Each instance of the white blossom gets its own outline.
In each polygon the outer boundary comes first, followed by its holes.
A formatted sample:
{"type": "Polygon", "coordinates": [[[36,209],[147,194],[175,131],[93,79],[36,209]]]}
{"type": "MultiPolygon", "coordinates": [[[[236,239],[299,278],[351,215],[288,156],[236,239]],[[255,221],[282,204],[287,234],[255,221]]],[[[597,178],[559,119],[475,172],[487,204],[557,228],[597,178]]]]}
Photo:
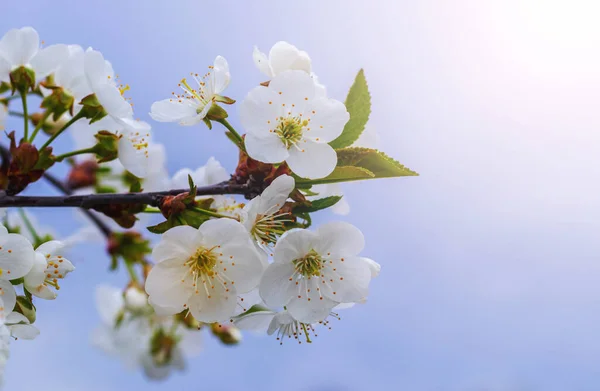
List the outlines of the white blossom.
{"type": "MultiPolygon", "coordinates": [[[[75,112],[78,112],[81,107],[78,103],[85,97],[91,94],[92,90],[86,76],[84,64],[85,53],[82,47],[78,45],[69,45],[66,58],[58,67],[54,73],[53,86],[61,87],[63,91],[71,95],[74,99],[75,112]]],[[[51,93],[51,89],[47,88],[41,88],[42,94],[47,95],[51,93]]],[[[71,116],[66,113],[63,119],[70,120],[71,116]]]]}
{"type": "Polygon", "coordinates": [[[38,81],[44,78],[56,70],[61,63],[68,57],[68,50],[67,46],[62,44],[54,45],[41,49],[39,36],[36,30],[31,27],[25,27],[20,29],[11,29],[4,35],[0,41],[0,81],[10,82],[10,73],[16,69],[23,66],[34,71],[38,81]]]}
{"type": "Polygon", "coordinates": [[[54,240],[42,244],[35,250],[35,262],[32,269],[24,278],[24,285],[26,289],[36,296],[43,299],[52,300],[57,297],[57,293],[49,287],[59,290],[58,280],[65,278],[68,273],[72,272],[75,268],[69,260],[60,255],[64,246],[62,242],[54,240]]]}
{"type": "Polygon", "coordinates": [[[314,83],[309,75],[302,71],[286,71],[274,77],[270,82],[268,87],[259,86],[250,91],[241,106],[240,119],[246,131],[245,144],[249,156],[256,160],[267,163],[279,163],[286,161],[293,172],[302,177],[314,179],[328,176],[334,169],[337,162],[337,154],[328,143],[339,137],[350,116],[341,102],[316,95],[314,83]]]}
{"type": "Polygon", "coordinates": [[[163,234],[160,241],[154,248],[152,256],[157,263],[150,272],[146,281],[146,290],[153,304],[170,307],[176,313],[188,308],[196,320],[204,322],[220,322],[228,320],[235,312],[237,295],[249,292],[257,286],[263,271],[263,263],[259,254],[255,249],[244,226],[232,219],[221,218],[207,221],[197,229],[189,226],[179,226],[172,228],[163,234]]]}
{"type": "Polygon", "coordinates": [[[200,122],[205,118],[213,103],[219,99],[221,93],[228,87],[230,80],[230,76],[229,67],[226,59],[221,56],[217,56],[213,66],[209,66],[209,70],[206,74],[199,78],[198,74],[191,75],[197,86],[191,86],[184,77],[178,85],[183,90],[183,94],[176,94],[174,91],[171,98],[155,102],[151,107],[150,117],[159,122],[176,122],[181,125],[187,126],[194,125],[200,122]]]}
{"type": "Polygon", "coordinates": [[[193,170],[186,168],[178,170],[173,176],[170,182],[170,189],[177,189],[189,187],[188,180],[188,175],[191,176],[193,181],[196,186],[205,186],[217,184],[229,180],[230,176],[226,169],[222,166],[218,160],[211,156],[208,160],[205,165],[193,170]]]}
{"type": "Polygon", "coordinates": [[[5,281],[17,279],[24,276],[32,269],[35,259],[35,253],[32,244],[24,236],[17,234],[9,233],[5,226],[0,225],[0,279],[5,281]]]}
{"type": "Polygon", "coordinates": [[[275,244],[277,238],[285,232],[285,224],[288,213],[281,213],[280,210],[284,205],[290,194],[294,190],[295,182],[291,176],[285,175],[281,175],[274,180],[260,195],[254,198],[244,206],[241,216],[241,221],[253,238],[261,248],[267,250],[267,246],[275,244]]]}
{"type": "Polygon", "coordinates": [[[368,296],[368,286],[372,276],[371,267],[368,261],[358,255],[364,247],[364,237],[358,229],[350,224],[341,222],[332,222],[322,226],[314,232],[302,229],[296,229],[286,232],[278,241],[274,250],[274,261],[267,269],[262,277],[259,289],[261,297],[270,308],[285,307],[295,319],[305,323],[312,323],[325,319],[331,309],[340,303],[360,302],[368,296]]]}

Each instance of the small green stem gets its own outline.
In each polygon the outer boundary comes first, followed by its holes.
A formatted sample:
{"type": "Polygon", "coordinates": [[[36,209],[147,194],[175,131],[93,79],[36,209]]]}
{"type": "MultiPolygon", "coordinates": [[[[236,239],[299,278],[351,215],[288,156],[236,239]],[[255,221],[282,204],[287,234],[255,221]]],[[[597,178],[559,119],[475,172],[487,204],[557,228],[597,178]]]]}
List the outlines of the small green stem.
{"type": "Polygon", "coordinates": [[[82,110],[78,113],[70,120],[60,129],[49,138],[40,149],[40,150],[44,150],[46,148],[62,133],[70,126],[74,123],[80,119],[84,117],[83,110],[82,110]]]}
{"type": "Polygon", "coordinates": [[[47,110],[43,115],[42,119],[41,119],[35,127],[29,141],[30,145],[33,142],[39,131],[43,126],[48,117],[52,114],[51,110],[47,110]]]}
{"type": "Polygon", "coordinates": [[[225,218],[236,219],[233,217],[224,215],[213,212],[212,211],[196,207],[194,207],[191,209],[202,214],[204,214],[208,216],[220,218],[225,218]]]}
{"type": "Polygon", "coordinates": [[[65,158],[77,155],[89,153],[95,153],[95,148],[93,147],[89,147],[91,148],[87,148],[73,151],[60,155],[55,158],[55,160],[59,162],[65,159],[65,158]]]}
{"type": "Polygon", "coordinates": [[[29,119],[28,115],[27,98],[27,94],[23,92],[20,92],[22,103],[23,108],[24,124],[24,140],[27,140],[29,136],[28,132],[29,128],[29,119]]]}
{"type": "Polygon", "coordinates": [[[307,343],[312,343],[305,323],[301,323],[301,325],[304,331],[307,343]]]}
{"type": "Polygon", "coordinates": [[[156,208],[146,207],[146,209],[142,212],[145,213],[151,213],[155,214],[162,213],[158,208],[156,208]]]}
{"type": "Polygon", "coordinates": [[[18,211],[27,229],[30,233],[36,243],[40,243],[41,239],[37,233],[31,222],[22,208],[19,208],[18,211]]]}
{"type": "Polygon", "coordinates": [[[221,119],[217,121],[227,128],[232,134],[237,141],[238,139],[238,147],[243,148],[244,142],[243,144],[243,139],[240,134],[236,131],[226,119],[221,119]]]}
{"type": "Polygon", "coordinates": [[[128,273],[132,282],[133,283],[138,286],[139,286],[139,283],[138,278],[131,262],[126,261],[123,263],[125,263],[128,273]]]}
{"type": "Polygon", "coordinates": [[[23,113],[9,110],[8,113],[8,114],[13,116],[22,117],[23,119],[24,115],[23,113]]]}

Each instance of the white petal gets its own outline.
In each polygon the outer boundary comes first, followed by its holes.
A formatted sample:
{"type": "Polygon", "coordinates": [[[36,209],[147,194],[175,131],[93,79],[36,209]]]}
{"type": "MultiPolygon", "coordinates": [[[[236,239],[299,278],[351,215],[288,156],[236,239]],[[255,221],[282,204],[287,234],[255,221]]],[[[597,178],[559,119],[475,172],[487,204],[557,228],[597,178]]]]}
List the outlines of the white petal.
{"type": "Polygon", "coordinates": [[[177,314],[181,312],[183,310],[179,307],[172,307],[160,305],[156,304],[151,298],[148,298],[147,302],[152,306],[156,315],[161,316],[168,316],[177,314]]]}
{"type": "Polygon", "coordinates": [[[316,232],[318,239],[314,249],[319,253],[324,254],[329,252],[341,256],[353,256],[359,254],[363,249],[365,245],[365,241],[364,236],[360,230],[351,224],[344,222],[332,222],[321,225],[316,232]]]}
{"type": "Polygon", "coordinates": [[[12,29],[5,33],[5,34],[0,41],[0,52],[9,64],[10,69],[14,66],[22,65],[20,51],[22,50],[21,37],[21,29],[12,29]]]}
{"type": "Polygon", "coordinates": [[[250,242],[249,237],[242,242],[238,242],[233,238],[230,243],[223,244],[218,250],[220,255],[219,259],[220,261],[214,269],[220,276],[226,276],[226,280],[235,283],[236,290],[240,294],[248,292],[256,288],[260,281],[264,268],[260,253],[256,249],[254,245],[250,242]]]}
{"type": "Polygon", "coordinates": [[[298,148],[291,148],[289,151],[290,155],[286,160],[291,170],[300,177],[311,179],[317,179],[325,177],[332,173],[337,163],[337,155],[335,151],[329,144],[323,143],[319,143],[308,140],[298,143],[298,148]]]}
{"type": "Polygon", "coordinates": [[[93,90],[101,104],[108,114],[114,118],[124,118],[131,117],[133,113],[132,108],[129,103],[125,100],[116,86],[109,83],[94,85],[93,90]]]}
{"type": "Polygon", "coordinates": [[[119,141],[118,148],[118,158],[122,165],[130,172],[138,178],[145,178],[147,174],[149,162],[149,158],[147,150],[147,146],[139,145],[139,143],[134,144],[130,138],[126,135],[123,135],[119,141]]]}
{"type": "Polygon", "coordinates": [[[204,186],[207,185],[213,185],[230,179],[230,176],[228,172],[221,164],[218,160],[211,156],[208,160],[204,167],[204,176],[201,181],[196,184],[204,186]]]}
{"type": "Polygon", "coordinates": [[[86,76],[90,85],[94,88],[98,85],[107,83],[108,81],[107,67],[104,58],[100,52],[92,49],[88,48],[85,53],[84,58],[84,68],[86,76]]]}
{"type": "Polygon", "coordinates": [[[284,115],[284,109],[277,93],[273,90],[262,86],[258,86],[251,90],[247,95],[240,107],[240,120],[243,128],[249,133],[259,136],[269,135],[269,130],[274,129],[280,116],[284,115]]]}
{"type": "Polygon", "coordinates": [[[289,110],[293,113],[301,113],[305,112],[305,107],[315,98],[315,86],[312,78],[305,72],[297,70],[291,70],[278,74],[270,81],[268,89],[278,94],[282,103],[286,105],[285,109],[286,117],[289,110]]]}
{"type": "Polygon", "coordinates": [[[370,258],[362,257],[360,259],[367,263],[370,269],[371,273],[371,278],[375,278],[376,277],[380,274],[381,267],[382,266],[370,258]]]}
{"type": "Polygon", "coordinates": [[[12,325],[20,323],[26,324],[30,324],[30,322],[27,317],[26,318],[23,314],[16,312],[11,312],[6,316],[5,320],[5,324],[12,325]]]}
{"type": "Polygon", "coordinates": [[[371,269],[368,264],[359,257],[351,256],[340,258],[331,258],[325,263],[322,272],[324,276],[322,281],[326,283],[320,285],[321,291],[323,295],[333,300],[340,302],[359,302],[368,296],[368,286],[370,282],[372,274],[371,269]]]}
{"type": "Polygon", "coordinates": [[[257,311],[246,315],[241,316],[234,318],[234,322],[235,326],[242,330],[247,330],[257,332],[266,332],[269,325],[275,316],[276,312],[272,311],[257,311]]]}
{"type": "Polygon", "coordinates": [[[63,249],[64,245],[61,241],[54,240],[43,243],[36,249],[36,252],[38,252],[44,255],[56,255],[61,254],[61,249],[63,249]]]}
{"type": "Polygon", "coordinates": [[[333,99],[322,98],[312,101],[306,108],[306,115],[310,120],[310,130],[305,131],[304,136],[314,141],[321,142],[330,142],[336,139],[342,132],[349,119],[349,115],[343,103],[333,99]]]}
{"type": "Polygon", "coordinates": [[[253,52],[253,59],[255,64],[260,71],[271,79],[273,75],[267,56],[262,52],[255,45],[253,52]]]}
{"type": "Polygon", "coordinates": [[[236,293],[234,287],[229,288],[229,292],[221,283],[216,282],[211,286],[207,286],[205,290],[201,286],[191,297],[189,303],[189,308],[194,318],[201,322],[224,322],[229,320],[234,313],[236,306],[236,293]]]}
{"type": "Polygon", "coordinates": [[[35,253],[31,244],[24,236],[15,234],[0,235],[0,279],[7,280],[13,280],[25,276],[31,269],[33,265],[35,257],[35,253]]]}
{"type": "Polygon", "coordinates": [[[53,72],[63,63],[68,59],[69,53],[67,45],[60,44],[49,46],[39,51],[31,61],[31,65],[35,73],[37,80],[41,80],[53,72]]]}
{"type": "Polygon", "coordinates": [[[262,215],[269,214],[273,214],[281,208],[289,197],[290,193],[294,190],[295,182],[293,177],[286,175],[281,175],[274,180],[263,192],[258,198],[260,202],[257,206],[257,213],[262,215]]]}
{"type": "Polygon", "coordinates": [[[31,292],[35,294],[38,289],[43,289],[43,283],[46,277],[46,273],[47,263],[46,257],[40,252],[35,252],[35,260],[33,265],[29,272],[24,276],[24,284],[27,289],[31,292]]]}
{"type": "Polygon", "coordinates": [[[189,99],[181,99],[181,103],[178,99],[167,99],[152,103],[150,115],[155,121],[162,122],[180,122],[183,120],[193,118],[197,115],[197,111],[198,105],[189,99]]]}
{"type": "Polygon", "coordinates": [[[280,238],[275,246],[273,258],[275,263],[291,264],[292,261],[303,257],[313,249],[319,237],[313,232],[303,229],[293,229],[284,233],[280,238]]]}
{"type": "Polygon", "coordinates": [[[183,261],[175,260],[167,260],[155,265],[150,272],[146,281],[145,287],[146,291],[150,297],[150,302],[158,304],[160,306],[164,306],[176,308],[183,310],[183,305],[187,303],[190,296],[193,290],[192,286],[193,282],[187,267],[183,265],[183,261]]]}
{"type": "Polygon", "coordinates": [[[197,248],[196,244],[198,240],[198,230],[190,226],[183,225],[174,227],[168,230],[161,236],[161,241],[153,248],[152,257],[155,262],[159,263],[167,260],[178,259],[183,263],[195,252],[197,248]]]}
{"type": "Polygon", "coordinates": [[[104,324],[111,327],[114,327],[116,318],[118,314],[122,309],[124,305],[124,301],[122,291],[117,288],[105,285],[100,285],[96,287],[95,296],[96,306],[101,319],[104,324]]]}
{"type": "Polygon", "coordinates": [[[40,333],[40,332],[35,326],[27,324],[20,324],[16,325],[10,326],[11,335],[17,339],[32,340],[36,338],[40,333]]]}
{"type": "Polygon", "coordinates": [[[296,298],[288,303],[286,307],[291,316],[301,322],[309,324],[319,322],[324,320],[329,316],[330,310],[338,304],[338,303],[323,297],[323,300],[313,300],[309,301],[296,298]]]}
{"type": "Polygon", "coordinates": [[[214,67],[212,71],[212,76],[211,80],[213,84],[213,94],[220,94],[226,89],[229,84],[231,75],[230,77],[229,67],[227,62],[225,58],[221,56],[217,56],[214,62],[214,67]]]}
{"type": "Polygon", "coordinates": [[[267,305],[271,307],[280,307],[286,305],[292,298],[296,296],[296,286],[294,282],[289,280],[295,272],[294,265],[290,262],[286,263],[272,263],[265,271],[260,282],[259,289],[260,295],[267,305]]]}
{"type": "Polygon", "coordinates": [[[14,307],[16,303],[16,293],[14,288],[12,284],[8,281],[0,280],[0,298],[2,302],[3,310],[4,313],[8,313],[10,317],[10,312],[13,311],[14,307]]]}
{"type": "Polygon", "coordinates": [[[273,133],[260,137],[248,132],[245,137],[245,145],[247,153],[251,158],[264,163],[279,163],[285,160],[289,157],[289,152],[279,137],[273,133]]]}
{"type": "Polygon", "coordinates": [[[289,70],[300,70],[310,74],[311,70],[311,64],[310,59],[306,53],[307,52],[299,51],[295,46],[283,41],[279,41],[271,49],[269,55],[270,64],[274,74],[277,75],[282,72],[289,70]]]}
{"type": "Polygon", "coordinates": [[[39,50],[39,36],[36,30],[30,27],[26,27],[19,30],[19,46],[15,56],[17,60],[17,63],[12,65],[27,65],[39,50]]]}
{"type": "Polygon", "coordinates": [[[247,232],[243,225],[234,219],[226,218],[221,218],[217,219],[212,219],[205,222],[200,226],[198,230],[202,237],[201,245],[211,247],[229,245],[242,245],[249,244],[250,240],[247,232]]]}
{"type": "Polygon", "coordinates": [[[10,81],[10,74],[12,67],[9,61],[2,57],[3,54],[0,50],[0,82],[5,82],[9,83],[10,81]]]}

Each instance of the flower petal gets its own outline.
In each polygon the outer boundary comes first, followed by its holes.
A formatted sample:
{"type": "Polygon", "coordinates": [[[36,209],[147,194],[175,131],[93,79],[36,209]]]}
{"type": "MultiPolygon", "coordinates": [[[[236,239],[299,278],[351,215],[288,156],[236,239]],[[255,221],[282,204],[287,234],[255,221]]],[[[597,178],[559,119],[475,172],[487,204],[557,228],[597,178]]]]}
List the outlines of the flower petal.
{"type": "Polygon", "coordinates": [[[258,311],[245,315],[239,316],[233,319],[235,326],[242,330],[247,330],[257,332],[266,332],[269,325],[275,316],[276,312],[268,310],[266,311],[258,311]]]}
{"type": "Polygon", "coordinates": [[[149,302],[164,306],[178,308],[184,310],[184,304],[188,303],[189,298],[193,291],[192,286],[193,282],[187,266],[183,266],[183,261],[172,259],[156,264],[151,270],[146,280],[145,288],[150,298],[149,302]]]}
{"type": "Polygon", "coordinates": [[[218,273],[219,276],[225,277],[225,281],[231,281],[231,284],[235,284],[238,294],[246,293],[256,288],[259,283],[264,270],[264,266],[261,259],[261,255],[250,241],[247,233],[248,240],[244,238],[242,242],[232,239],[230,243],[223,244],[218,250],[222,255],[219,256],[219,262],[214,270],[218,273]]]}
{"type": "Polygon", "coordinates": [[[320,290],[324,296],[336,301],[345,303],[354,302],[359,302],[368,296],[368,286],[370,282],[372,274],[371,269],[368,264],[359,257],[352,256],[341,258],[329,258],[329,261],[324,263],[324,267],[322,270],[324,283],[320,285],[320,290]]]}
{"type": "Polygon", "coordinates": [[[314,248],[318,253],[323,254],[330,252],[340,256],[353,256],[359,254],[363,249],[365,245],[365,241],[364,236],[360,230],[351,224],[344,222],[331,222],[321,225],[315,232],[318,238],[314,248]]]}
{"type": "Polygon", "coordinates": [[[273,258],[275,263],[280,263],[291,264],[292,261],[303,257],[313,249],[318,239],[317,235],[313,232],[303,229],[293,229],[284,233],[280,238],[275,246],[273,258]]]}
{"type": "Polygon", "coordinates": [[[189,120],[196,117],[198,105],[188,99],[181,99],[181,103],[178,99],[165,99],[165,100],[154,102],[151,107],[150,115],[155,121],[162,122],[179,122],[183,121],[187,124],[191,124],[189,120]]]}
{"type": "Polygon", "coordinates": [[[273,73],[270,67],[269,61],[267,57],[264,53],[259,50],[257,46],[254,46],[253,55],[253,59],[255,64],[259,70],[264,74],[270,78],[273,78],[273,73]]]}
{"type": "Polygon", "coordinates": [[[297,70],[291,70],[278,74],[270,81],[268,89],[279,95],[281,104],[286,104],[285,111],[286,115],[290,109],[293,114],[305,112],[305,107],[315,98],[315,87],[313,79],[306,72],[297,70]]]}
{"type": "Polygon", "coordinates": [[[13,310],[16,303],[16,293],[14,288],[12,284],[8,281],[0,280],[0,298],[3,304],[3,312],[9,314],[13,310]]]}
{"type": "Polygon", "coordinates": [[[89,83],[94,90],[97,85],[106,83],[109,81],[108,76],[110,76],[107,72],[107,65],[105,60],[102,54],[98,51],[88,48],[84,55],[84,71],[89,83]]]}
{"type": "Polygon", "coordinates": [[[211,286],[207,286],[206,289],[199,288],[191,297],[189,301],[189,308],[194,318],[201,322],[224,322],[229,320],[234,313],[236,306],[236,292],[234,287],[229,288],[229,292],[221,283],[216,282],[211,286]]]}
{"type": "Polygon", "coordinates": [[[219,94],[225,90],[229,84],[231,78],[228,64],[225,58],[221,56],[217,56],[214,62],[214,66],[212,71],[211,83],[212,81],[213,94],[219,94]]]}
{"type": "Polygon", "coordinates": [[[306,108],[306,115],[310,120],[310,130],[305,131],[304,136],[314,141],[321,142],[330,142],[336,139],[342,132],[350,117],[345,105],[341,102],[333,99],[321,98],[310,102],[306,108]]]}
{"type": "Polygon", "coordinates": [[[299,299],[295,298],[288,303],[286,307],[291,316],[300,322],[310,324],[319,322],[325,320],[329,315],[333,307],[334,307],[339,303],[325,298],[322,300],[314,300],[308,301],[304,299],[299,299]]]}
{"type": "Polygon", "coordinates": [[[35,251],[40,253],[44,255],[44,256],[49,255],[56,255],[61,254],[61,249],[63,249],[64,245],[61,241],[53,240],[46,242],[37,247],[35,251]]]}
{"type": "Polygon", "coordinates": [[[51,73],[57,70],[57,69],[62,63],[66,62],[69,56],[69,50],[67,46],[68,45],[58,44],[49,46],[39,51],[31,60],[31,65],[35,73],[36,78],[38,81],[42,80],[51,73]]]}
{"type": "Polygon", "coordinates": [[[240,109],[240,120],[243,127],[249,134],[253,134],[259,136],[264,136],[270,134],[269,130],[274,129],[280,116],[284,114],[284,111],[280,101],[279,96],[274,90],[259,85],[250,91],[242,103],[240,109]]]}
{"type": "Polygon", "coordinates": [[[39,329],[32,325],[26,324],[18,324],[9,327],[12,336],[18,339],[31,340],[35,339],[40,333],[39,329]]]}
{"type": "Polygon", "coordinates": [[[190,256],[196,251],[198,239],[198,229],[185,225],[184,225],[171,228],[162,234],[160,242],[153,248],[152,257],[156,263],[160,263],[169,260],[175,259],[179,260],[183,263],[190,256]]]}
{"type": "Polygon", "coordinates": [[[7,280],[13,280],[25,276],[31,269],[33,265],[35,257],[35,253],[31,244],[24,236],[15,234],[0,235],[0,279],[7,280]]]}
{"type": "Polygon", "coordinates": [[[375,278],[376,277],[380,274],[381,267],[382,266],[370,258],[362,257],[361,256],[361,260],[367,263],[370,269],[371,273],[371,278],[375,278]]]}
{"type": "Polygon", "coordinates": [[[270,134],[262,137],[258,137],[253,134],[247,133],[245,139],[245,144],[248,155],[255,160],[266,163],[279,163],[285,160],[289,157],[289,152],[279,137],[274,134],[270,134]]]}
{"type": "Polygon", "coordinates": [[[134,114],[131,105],[125,100],[116,86],[109,83],[104,83],[92,87],[95,94],[101,104],[108,114],[114,118],[125,118],[130,117],[134,114]]]}
{"type": "Polygon", "coordinates": [[[291,170],[300,177],[311,179],[317,179],[326,177],[333,172],[337,163],[337,155],[335,151],[329,144],[313,142],[314,141],[306,140],[297,144],[299,148],[292,148],[288,151],[290,155],[286,160],[291,170]]]}
{"type": "Polygon", "coordinates": [[[98,312],[103,323],[108,326],[114,327],[116,318],[118,314],[124,306],[124,301],[122,292],[120,289],[106,285],[100,285],[96,287],[95,294],[95,301],[98,312]]]}
{"type": "Polygon", "coordinates": [[[281,175],[274,180],[263,192],[259,197],[259,205],[257,205],[257,213],[262,215],[269,214],[273,214],[281,208],[289,197],[290,193],[294,190],[295,184],[294,178],[288,175],[281,175]]]}
{"type": "Polygon", "coordinates": [[[282,72],[290,70],[300,70],[310,74],[311,70],[311,61],[306,52],[300,51],[294,46],[284,41],[279,41],[271,49],[269,55],[270,64],[274,74],[277,75],[282,72]]]}
{"type": "Polygon", "coordinates": [[[259,291],[260,295],[266,304],[271,307],[280,307],[285,305],[295,296],[296,290],[296,286],[294,282],[290,280],[295,272],[294,265],[290,262],[286,263],[276,263],[270,264],[263,274],[259,287],[259,291]]]}
{"type": "Polygon", "coordinates": [[[127,135],[123,135],[119,141],[118,148],[118,158],[122,165],[130,172],[138,178],[144,178],[147,176],[149,161],[149,157],[147,149],[147,143],[145,146],[138,143],[134,143],[127,135]]]}

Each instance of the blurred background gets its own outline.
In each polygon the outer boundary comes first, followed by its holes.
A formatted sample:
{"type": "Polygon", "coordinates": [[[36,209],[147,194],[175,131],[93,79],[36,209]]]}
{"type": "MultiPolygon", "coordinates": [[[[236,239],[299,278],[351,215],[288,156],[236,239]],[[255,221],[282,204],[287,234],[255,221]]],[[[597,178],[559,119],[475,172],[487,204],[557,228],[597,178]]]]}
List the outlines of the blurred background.
{"type": "MultiPolygon", "coordinates": [[[[159,383],[148,383],[139,371],[126,371],[120,362],[90,347],[89,334],[99,322],[93,295],[96,284],[124,285],[126,272],[108,273],[109,260],[101,243],[78,247],[71,257],[78,269],[63,282],[58,300],[38,304],[38,340],[13,342],[6,372],[6,390],[93,391],[202,389],[221,390],[455,390],[459,391],[594,390],[600,389],[600,121],[600,2],[593,0],[318,1],[286,2],[125,1],[3,0],[0,30],[32,25],[46,43],[75,43],[101,50],[130,90],[137,116],[152,123],[156,140],[166,145],[170,174],[183,167],[197,168],[213,155],[232,171],[238,157],[218,125],[210,131],[203,125],[187,128],[152,122],[147,113],[152,102],[165,98],[188,72],[203,72],[219,53],[228,59],[233,80],[226,95],[239,100],[264,78],[251,61],[254,44],[266,53],[275,42],[283,39],[310,53],[315,71],[331,96],[342,101],[358,69],[364,67],[373,99],[370,125],[379,132],[380,148],[422,176],[348,184],[344,188],[352,213],[342,218],[323,211],[315,223],[341,218],[360,227],[367,239],[365,254],[382,264],[382,274],[373,281],[368,303],[342,313],[330,332],[321,332],[314,344],[279,344],[272,338],[246,334],[240,347],[224,347],[207,334],[202,355],[188,362],[187,371],[159,383]]],[[[69,211],[35,210],[38,219],[65,237],[79,225],[69,211]]],[[[39,183],[31,192],[47,194],[52,189],[39,183]]],[[[236,106],[229,108],[232,123],[239,128],[236,106]]],[[[67,137],[56,148],[69,148],[67,137]]]]}

